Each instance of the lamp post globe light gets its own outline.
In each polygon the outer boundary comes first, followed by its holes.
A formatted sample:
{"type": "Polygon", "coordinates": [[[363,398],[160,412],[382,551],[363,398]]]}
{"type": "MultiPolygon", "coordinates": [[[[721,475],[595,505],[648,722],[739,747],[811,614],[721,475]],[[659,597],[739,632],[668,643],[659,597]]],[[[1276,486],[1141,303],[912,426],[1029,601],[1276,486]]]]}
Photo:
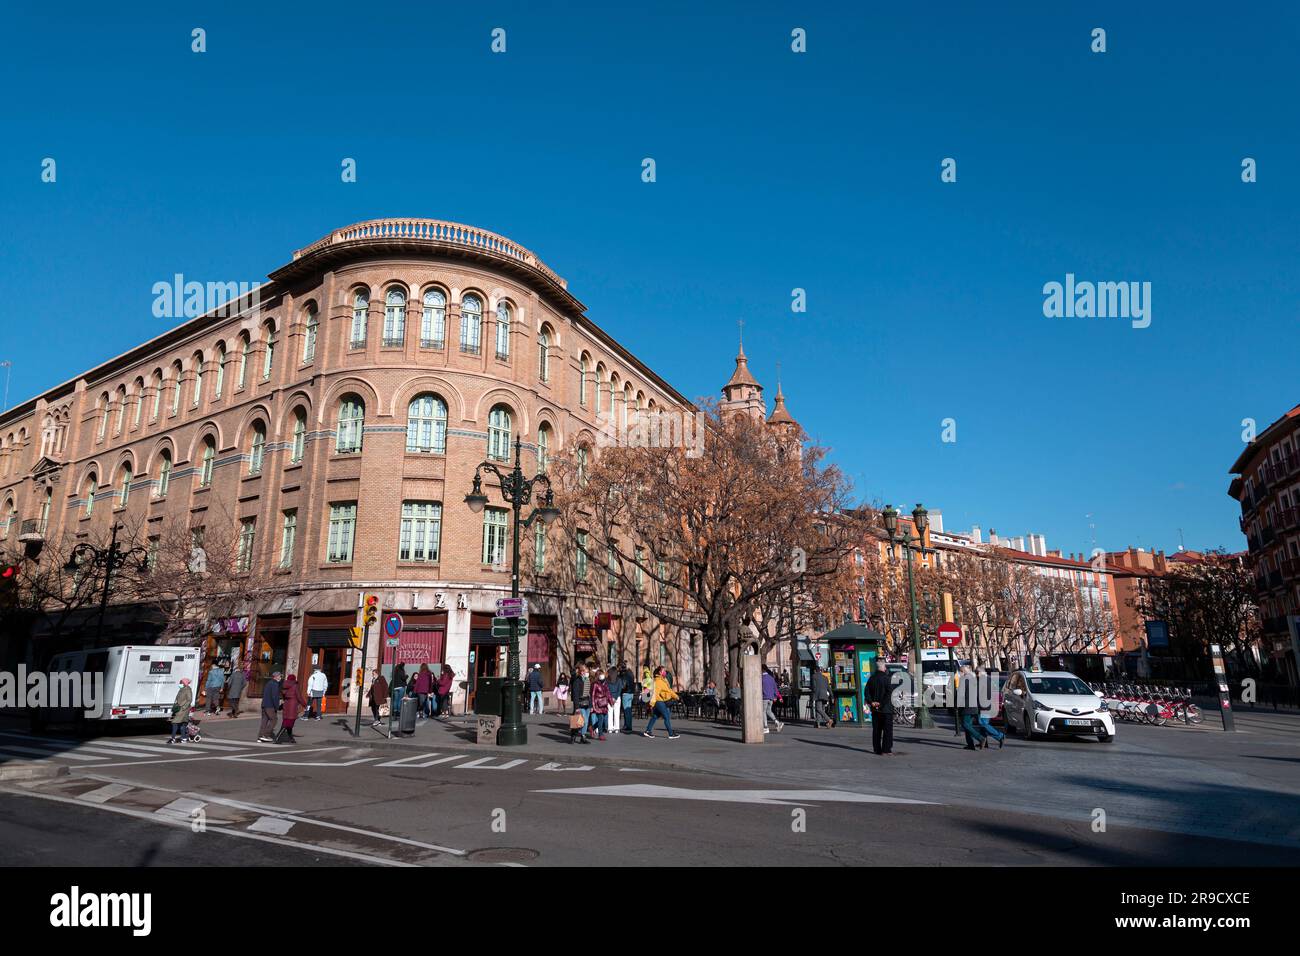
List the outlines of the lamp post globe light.
{"type": "Polygon", "coordinates": [[[79,543],[72,549],[63,570],[71,574],[85,567],[103,567],[104,584],[100,602],[96,635],[96,645],[102,643],[105,615],[114,573],[132,560],[136,561],[141,572],[148,570],[148,553],[144,548],[136,546],[126,550],[119,549],[116,536],[123,525],[114,522],[108,548],[98,548],[86,542],[79,543]]]}
{"type": "MultiPolygon", "coordinates": [[[[555,507],[550,478],[543,472],[526,479],[521,466],[521,439],[517,434],[514,444],[514,468],[505,474],[491,461],[483,461],[476,467],[471,492],[463,499],[473,514],[480,514],[489,500],[482,487],[482,472],[489,472],[497,478],[503,500],[511,506],[513,513],[511,579],[511,597],[520,597],[520,533],[537,519],[548,525],[559,517],[559,509],[555,507]],[[526,518],[522,515],[522,508],[531,503],[535,484],[543,484],[547,487],[541,502],[526,518]]],[[[507,678],[502,684],[502,721],[497,738],[498,745],[519,746],[527,743],[527,730],[521,719],[520,634],[519,619],[514,618],[508,648],[507,678]]]]}
{"type": "Polygon", "coordinates": [[[887,505],[881,515],[888,538],[891,557],[896,545],[901,546],[906,554],[913,644],[911,669],[915,710],[915,727],[928,728],[935,726],[925,702],[921,658],[921,637],[915,588],[913,562],[915,553],[927,554],[935,551],[924,546],[924,538],[928,525],[928,512],[919,502],[912,512],[913,526],[916,532],[915,538],[910,531],[899,536],[899,512],[892,505],[887,505]]]}

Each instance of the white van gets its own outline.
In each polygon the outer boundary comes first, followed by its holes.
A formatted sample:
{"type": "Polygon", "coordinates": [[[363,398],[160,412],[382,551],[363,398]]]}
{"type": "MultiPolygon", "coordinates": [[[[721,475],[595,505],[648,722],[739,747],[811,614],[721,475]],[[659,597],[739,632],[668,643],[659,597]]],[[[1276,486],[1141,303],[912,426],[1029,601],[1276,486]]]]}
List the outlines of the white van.
{"type": "Polygon", "coordinates": [[[71,721],[80,725],[93,721],[117,721],[127,719],[168,720],[182,678],[188,678],[196,695],[201,663],[201,649],[196,647],[156,645],[152,646],[135,646],[127,645],[59,653],[51,660],[48,671],[52,674],[67,673],[102,674],[104,699],[97,710],[98,716],[90,716],[83,710],[71,708],[46,708],[32,715],[32,724],[38,727],[46,723],[71,721]]]}

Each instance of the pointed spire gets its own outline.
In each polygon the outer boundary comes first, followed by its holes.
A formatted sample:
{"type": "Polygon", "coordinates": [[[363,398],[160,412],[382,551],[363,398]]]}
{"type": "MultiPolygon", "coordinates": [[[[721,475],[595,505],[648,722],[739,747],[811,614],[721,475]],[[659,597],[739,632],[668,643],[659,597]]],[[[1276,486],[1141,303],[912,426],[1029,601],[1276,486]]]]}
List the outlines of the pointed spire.
{"type": "Polygon", "coordinates": [[[779,379],[778,380],[778,387],[773,411],[767,420],[769,424],[797,424],[786,408],[785,401],[779,379]]]}
{"type": "Polygon", "coordinates": [[[746,356],[743,349],[743,320],[739,320],[738,324],[740,329],[738,353],[736,357],[736,367],[729,381],[723,387],[724,393],[736,386],[748,385],[761,391],[762,387],[753,377],[748,368],[746,356]]]}

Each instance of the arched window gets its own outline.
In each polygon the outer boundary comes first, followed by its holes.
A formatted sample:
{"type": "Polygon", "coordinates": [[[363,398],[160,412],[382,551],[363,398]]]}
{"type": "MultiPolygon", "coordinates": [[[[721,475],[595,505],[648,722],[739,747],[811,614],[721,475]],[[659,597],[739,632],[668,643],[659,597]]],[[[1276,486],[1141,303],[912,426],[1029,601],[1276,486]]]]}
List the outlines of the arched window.
{"type": "Polygon", "coordinates": [[[477,355],[480,350],[480,344],[482,317],[482,302],[477,296],[470,294],[463,297],[462,302],[460,351],[477,355]]]}
{"type": "Polygon", "coordinates": [[[440,349],[445,348],[446,322],[446,297],[440,290],[430,289],[424,293],[420,347],[440,349]]]}
{"type": "Polygon", "coordinates": [[[361,451],[364,426],[364,403],[357,395],[347,395],[340,401],[336,438],[336,453],[341,454],[357,453],[361,451]]]}
{"type": "MultiPolygon", "coordinates": [[[[132,416],[132,427],[138,427],[141,421],[144,397],[144,380],[141,378],[137,378],[133,391],[134,397],[134,406],[132,416]]],[[[55,444],[61,444],[61,441],[55,444]]]]}
{"type": "Polygon", "coordinates": [[[203,385],[204,361],[202,352],[196,353],[193,358],[194,370],[194,384],[192,398],[192,406],[197,407],[201,404],[203,385]]]}
{"type": "Polygon", "coordinates": [[[100,419],[97,439],[101,441],[106,437],[109,414],[109,393],[105,392],[101,395],[99,402],[100,408],[100,419]]]}
{"type": "Polygon", "coordinates": [[[319,326],[319,322],[315,305],[310,303],[306,309],[306,329],[303,348],[302,361],[305,364],[313,361],[316,348],[319,326]]]}
{"type": "Polygon", "coordinates": [[[579,445],[576,450],[577,480],[580,487],[584,487],[587,483],[588,471],[588,462],[589,452],[586,445],[579,445]]]}
{"type": "Polygon", "coordinates": [[[153,399],[151,415],[151,421],[157,421],[159,417],[161,404],[161,398],[163,390],[163,376],[161,370],[156,370],[152,377],[151,384],[153,391],[153,399]]]}
{"type": "Polygon", "coordinates": [[[488,457],[497,460],[508,461],[510,457],[510,452],[512,425],[510,412],[504,405],[497,405],[492,408],[489,415],[488,442],[488,457]]]}
{"type": "Polygon", "coordinates": [[[386,295],[382,345],[390,347],[396,347],[404,345],[406,317],[406,295],[400,288],[390,288],[386,295]]]}
{"type": "Polygon", "coordinates": [[[604,389],[605,367],[603,363],[597,363],[594,382],[595,396],[595,410],[598,415],[604,410],[604,389]]]}
{"type": "Polygon", "coordinates": [[[367,317],[369,305],[369,290],[359,289],[354,293],[353,314],[349,347],[354,349],[365,348],[367,333],[367,317]]]}
{"type": "Polygon", "coordinates": [[[117,410],[115,433],[119,434],[123,431],[125,423],[125,415],[127,395],[125,386],[120,386],[116,392],[117,410]]]}
{"type": "Polygon", "coordinates": [[[252,432],[249,465],[249,475],[256,475],[261,473],[264,460],[266,433],[265,427],[260,421],[253,425],[252,432]]]}
{"type": "Polygon", "coordinates": [[[210,487],[212,483],[215,455],[215,441],[210,437],[204,440],[199,485],[204,488],[210,487]]]}
{"type": "Polygon", "coordinates": [[[292,448],[291,453],[291,463],[298,463],[303,459],[305,449],[306,415],[304,410],[298,409],[295,413],[292,448]]]}
{"type": "Polygon", "coordinates": [[[618,373],[611,373],[608,385],[608,409],[610,421],[612,423],[616,422],[618,400],[621,395],[618,373]]]}
{"type": "Polygon", "coordinates": [[[539,380],[542,382],[549,382],[550,332],[549,327],[543,326],[538,338],[539,352],[539,380]]]}
{"type": "Polygon", "coordinates": [[[446,454],[446,442],[447,410],[445,403],[437,396],[430,393],[419,395],[411,401],[408,407],[408,421],[406,447],[407,452],[420,453],[446,454]]]}
{"type": "Polygon", "coordinates": [[[579,405],[586,408],[587,402],[587,385],[589,370],[589,358],[584,352],[580,359],[579,382],[579,405]]]}
{"type": "Polygon", "coordinates": [[[498,304],[497,310],[496,333],[496,358],[504,360],[508,359],[510,350],[511,312],[508,304],[503,301],[498,304]]]}
{"type": "Polygon", "coordinates": [[[240,354],[236,388],[240,389],[244,388],[246,384],[247,365],[249,354],[251,347],[251,339],[247,333],[243,333],[240,338],[240,354]]]}
{"type": "Polygon", "coordinates": [[[119,477],[120,481],[119,506],[124,507],[128,504],[130,495],[133,476],[133,470],[130,463],[125,463],[122,467],[119,477]]]}
{"type": "Polygon", "coordinates": [[[95,498],[98,490],[98,485],[96,473],[91,472],[88,477],[87,497],[85,503],[85,515],[88,517],[93,514],[95,498]]]}
{"type": "Polygon", "coordinates": [[[629,410],[633,405],[633,389],[631,383],[625,383],[623,391],[623,403],[621,412],[622,425],[625,433],[628,427],[629,415],[629,410]]]}
{"type": "Polygon", "coordinates": [[[42,502],[40,512],[39,529],[43,534],[48,526],[48,521],[53,501],[53,490],[52,486],[46,486],[45,493],[42,502]]]}
{"type": "Polygon", "coordinates": [[[537,442],[538,446],[537,453],[537,462],[540,471],[545,471],[548,466],[550,454],[551,436],[551,430],[550,426],[546,424],[542,424],[539,428],[537,442]]]}
{"type": "Polygon", "coordinates": [[[226,359],[226,352],[223,344],[217,348],[214,358],[214,371],[215,375],[214,392],[214,399],[221,399],[223,391],[224,381],[224,367],[226,359]]]}
{"type": "Polygon", "coordinates": [[[177,361],[172,368],[173,379],[172,388],[172,395],[170,409],[173,414],[178,413],[180,408],[183,370],[181,363],[177,361]]]}
{"type": "Polygon", "coordinates": [[[160,456],[158,481],[157,479],[155,491],[155,497],[162,498],[166,496],[169,486],[172,468],[171,454],[167,451],[163,451],[160,456]]]}
{"type": "Polygon", "coordinates": [[[264,327],[265,347],[262,374],[262,381],[270,380],[274,365],[274,357],[276,345],[276,330],[273,322],[268,322],[264,327]]]}

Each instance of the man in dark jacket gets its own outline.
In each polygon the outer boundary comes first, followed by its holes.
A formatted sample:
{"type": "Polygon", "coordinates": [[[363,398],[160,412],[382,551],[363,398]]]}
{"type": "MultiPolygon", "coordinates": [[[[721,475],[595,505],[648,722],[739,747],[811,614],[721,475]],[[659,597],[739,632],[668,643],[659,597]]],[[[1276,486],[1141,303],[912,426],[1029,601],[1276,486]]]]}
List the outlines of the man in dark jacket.
{"type": "Polygon", "coordinates": [[[527,678],[527,689],[529,693],[529,714],[534,713],[534,704],[536,707],[536,713],[540,715],[543,711],[543,683],[540,665],[535,663],[528,673],[527,678]]]}
{"type": "Polygon", "coordinates": [[[571,695],[575,714],[581,715],[582,721],[581,729],[571,728],[570,742],[590,743],[588,736],[588,731],[592,702],[592,691],[593,681],[585,665],[579,664],[570,686],[571,695]]]}
{"type": "Polygon", "coordinates": [[[281,704],[281,684],[282,672],[276,669],[264,688],[262,699],[262,718],[258,738],[258,742],[274,742],[277,714],[281,704]]]}
{"type": "Polygon", "coordinates": [[[819,729],[823,722],[829,727],[834,727],[834,719],[827,713],[826,708],[830,700],[830,688],[828,679],[818,664],[814,663],[812,667],[811,686],[814,710],[815,729],[819,729]]]}
{"type": "Polygon", "coordinates": [[[620,662],[618,677],[621,686],[620,733],[634,734],[633,717],[633,710],[639,690],[636,679],[632,671],[624,662],[620,662]]]}
{"type": "Polygon", "coordinates": [[[866,695],[871,709],[873,750],[876,755],[892,755],[894,709],[892,695],[892,684],[885,660],[878,658],[876,671],[867,682],[866,695]]]}
{"type": "Polygon", "coordinates": [[[623,671],[611,669],[611,673],[607,681],[607,686],[612,699],[608,714],[609,732],[615,734],[620,733],[622,709],[622,698],[624,686],[624,680],[623,671]]]}

